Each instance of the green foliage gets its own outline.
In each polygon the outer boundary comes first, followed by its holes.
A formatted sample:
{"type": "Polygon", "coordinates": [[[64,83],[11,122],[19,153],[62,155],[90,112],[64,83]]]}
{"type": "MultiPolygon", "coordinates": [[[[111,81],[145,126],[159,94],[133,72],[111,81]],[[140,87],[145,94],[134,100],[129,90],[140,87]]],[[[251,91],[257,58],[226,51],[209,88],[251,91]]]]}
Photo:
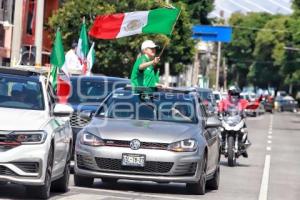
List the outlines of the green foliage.
{"type": "Polygon", "coordinates": [[[255,47],[255,39],[259,30],[264,26],[266,22],[272,18],[272,16],[266,13],[250,13],[246,14],[238,13],[234,13],[229,20],[229,24],[233,27],[233,31],[232,42],[226,45],[225,46],[225,55],[227,58],[229,66],[228,75],[229,79],[238,84],[242,87],[250,83],[247,80],[247,76],[249,69],[252,64],[254,60],[253,54],[255,47]]]}
{"type": "MultiPolygon", "coordinates": [[[[214,0],[187,0],[183,2],[185,2],[187,3],[189,12],[191,13],[192,21],[195,24],[211,24],[211,22],[207,17],[207,16],[214,8],[214,0]]],[[[182,2],[182,0],[174,0],[171,2],[182,2]]]]}
{"type": "MultiPolygon", "coordinates": [[[[166,43],[168,44],[162,56],[162,62],[166,61],[170,61],[171,71],[172,74],[177,74],[184,69],[184,65],[191,63],[194,52],[194,44],[191,38],[191,28],[190,13],[186,4],[180,1],[173,4],[175,6],[181,8],[181,14],[175,27],[171,38],[161,35],[138,35],[122,38],[115,40],[95,40],[96,60],[94,70],[95,73],[101,73],[114,76],[129,76],[136,57],[139,53],[141,43],[146,39],[152,39],[162,47],[166,43]]],[[[120,0],[112,0],[108,1],[102,0],[69,0],[51,17],[48,23],[53,32],[58,27],[60,27],[63,37],[65,47],[70,47],[73,41],[77,41],[79,36],[81,20],[85,16],[88,29],[90,28],[96,16],[104,14],[120,12],[129,12],[141,10],[148,10],[160,7],[165,6],[164,1],[148,0],[128,0],[124,1],[120,0]]]]}

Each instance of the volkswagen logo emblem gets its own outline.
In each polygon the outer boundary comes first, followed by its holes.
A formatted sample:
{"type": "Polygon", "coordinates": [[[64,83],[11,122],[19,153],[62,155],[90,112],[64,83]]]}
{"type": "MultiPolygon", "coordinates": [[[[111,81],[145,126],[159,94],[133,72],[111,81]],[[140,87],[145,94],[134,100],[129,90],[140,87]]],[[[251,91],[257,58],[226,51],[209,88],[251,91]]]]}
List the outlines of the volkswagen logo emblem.
{"type": "Polygon", "coordinates": [[[141,144],[141,142],[139,140],[135,139],[133,139],[130,143],[130,148],[133,150],[138,150],[140,148],[141,144]]]}

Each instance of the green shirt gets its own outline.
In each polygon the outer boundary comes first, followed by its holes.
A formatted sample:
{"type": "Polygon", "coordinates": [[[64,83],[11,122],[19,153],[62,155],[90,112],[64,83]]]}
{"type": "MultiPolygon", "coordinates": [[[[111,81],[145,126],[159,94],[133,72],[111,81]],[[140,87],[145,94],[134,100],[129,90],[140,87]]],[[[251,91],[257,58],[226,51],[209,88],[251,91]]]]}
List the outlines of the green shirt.
{"type": "Polygon", "coordinates": [[[139,70],[139,66],[143,63],[148,62],[151,60],[144,54],[143,54],[139,57],[138,57],[133,67],[131,75],[131,83],[133,87],[155,87],[158,80],[154,70],[154,66],[152,65],[143,70],[139,70]]]}

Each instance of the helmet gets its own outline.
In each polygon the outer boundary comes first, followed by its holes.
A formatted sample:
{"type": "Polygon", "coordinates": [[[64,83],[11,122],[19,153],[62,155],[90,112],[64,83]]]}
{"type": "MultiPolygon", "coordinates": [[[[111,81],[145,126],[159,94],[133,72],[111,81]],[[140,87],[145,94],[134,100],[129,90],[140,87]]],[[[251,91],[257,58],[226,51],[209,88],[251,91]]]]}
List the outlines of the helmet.
{"type": "Polygon", "coordinates": [[[239,96],[241,91],[240,90],[238,87],[234,86],[230,86],[228,90],[228,95],[233,96],[239,96]]]}

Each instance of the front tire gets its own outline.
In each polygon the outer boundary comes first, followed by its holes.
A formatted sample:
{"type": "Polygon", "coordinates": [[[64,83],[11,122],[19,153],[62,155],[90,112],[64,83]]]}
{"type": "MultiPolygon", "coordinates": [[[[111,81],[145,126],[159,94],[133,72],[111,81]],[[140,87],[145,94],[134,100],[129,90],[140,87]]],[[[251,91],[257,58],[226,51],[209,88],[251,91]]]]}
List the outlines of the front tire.
{"type": "Polygon", "coordinates": [[[231,167],[235,166],[236,162],[236,158],[234,150],[234,138],[233,136],[229,136],[228,139],[228,165],[231,167]]]}
{"type": "Polygon", "coordinates": [[[54,154],[53,150],[53,146],[51,146],[49,152],[48,158],[46,171],[44,185],[40,186],[28,186],[26,187],[27,193],[29,196],[34,197],[40,199],[48,199],[50,196],[51,181],[53,162],[53,154],[54,154]]]}
{"type": "Polygon", "coordinates": [[[64,193],[68,192],[69,188],[70,169],[71,156],[72,152],[71,147],[68,153],[67,158],[67,159],[65,167],[63,174],[63,176],[57,180],[52,183],[51,190],[57,192],[64,193]]]}
{"type": "Polygon", "coordinates": [[[204,195],[206,191],[206,169],[207,159],[205,155],[201,164],[201,173],[199,181],[196,183],[187,183],[186,186],[187,190],[193,194],[204,195]]]}
{"type": "Polygon", "coordinates": [[[218,166],[215,172],[213,179],[212,179],[208,181],[207,182],[207,188],[213,190],[218,190],[219,186],[220,178],[220,167],[218,166]]]}

